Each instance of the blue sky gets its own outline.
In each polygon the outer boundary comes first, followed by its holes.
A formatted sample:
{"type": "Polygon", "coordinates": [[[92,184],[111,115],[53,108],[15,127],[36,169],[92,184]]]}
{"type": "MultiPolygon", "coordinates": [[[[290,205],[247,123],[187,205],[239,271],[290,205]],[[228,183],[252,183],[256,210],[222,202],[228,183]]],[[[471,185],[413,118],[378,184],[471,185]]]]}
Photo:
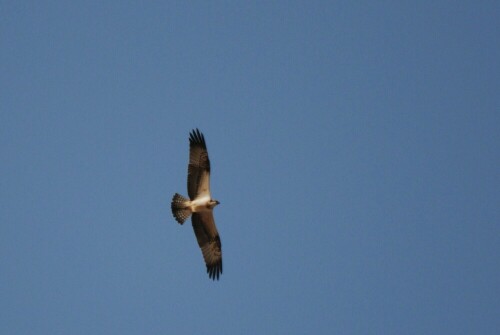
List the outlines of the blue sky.
{"type": "Polygon", "coordinates": [[[500,327],[500,196],[499,5],[496,1],[270,2],[226,2],[46,1],[3,1],[0,5],[0,161],[0,334],[431,334],[498,334],[500,327]],[[214,211],[223,246],[224,272],[219,283],[209,280],[190,224],[179,226],[170,213],[170,199],[175,192],[186,194],[188,134],[196,126],[205,133],[212,164],[212,194],[222,203],[214,211]]]}

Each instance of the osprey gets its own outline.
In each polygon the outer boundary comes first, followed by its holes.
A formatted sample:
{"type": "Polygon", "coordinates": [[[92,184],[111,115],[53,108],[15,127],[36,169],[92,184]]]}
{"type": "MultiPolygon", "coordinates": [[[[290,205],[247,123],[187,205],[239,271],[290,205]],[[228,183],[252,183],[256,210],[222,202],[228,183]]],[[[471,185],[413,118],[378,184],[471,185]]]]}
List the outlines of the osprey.
{"type": "Polygon", "coordinates": [[[204,258],[209,276],[213,280],[218,279],[222,271],[222,262],[221,241],[214,221],[213,212],[213,208],[219,204],[219,201],[212,199],[210,191],[210,163],[208,155],[206,143],[203,135],[198,129],[191,131],[189,140],[190,144],[190,151],[188,167],[188,179],[187,184],[189,199],[186,198],[177,193],[173,197],[171,204],[171,209],[174,217],[178,223],[183,224],[191,215],[193,229],[204,258]]]}

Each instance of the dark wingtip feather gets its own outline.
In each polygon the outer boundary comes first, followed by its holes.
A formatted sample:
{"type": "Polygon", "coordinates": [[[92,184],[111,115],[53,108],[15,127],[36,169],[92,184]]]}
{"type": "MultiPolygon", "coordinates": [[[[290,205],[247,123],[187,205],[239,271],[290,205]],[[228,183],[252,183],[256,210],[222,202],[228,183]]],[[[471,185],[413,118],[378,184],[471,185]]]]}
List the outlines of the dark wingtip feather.
{"type": "Polygon", "coordinates": [[[203,148],[206,149],[206,144],[203,133],[197,128],[191,131],[189,140],[190,142],[190,146],[194,146],[199,145],[203,148]]]}
{"type": "Polygon", "coordinates": [[[207,264],[207,273],[209,274],[209,278],[210,278],[215,281],[215,279],[219,280],[219,278],[222,273],[222,260],[219,261],[219,262],[211,266],[208,266],[207,264]]]}

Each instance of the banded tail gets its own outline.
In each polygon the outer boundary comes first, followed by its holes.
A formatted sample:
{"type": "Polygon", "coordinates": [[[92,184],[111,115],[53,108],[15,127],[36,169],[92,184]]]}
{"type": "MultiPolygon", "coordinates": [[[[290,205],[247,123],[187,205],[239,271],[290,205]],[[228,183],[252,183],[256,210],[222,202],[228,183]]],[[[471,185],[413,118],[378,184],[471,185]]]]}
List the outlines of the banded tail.
{"type": "Polygon", "coordinates": [[[178,223],[182,224],[189,218],[191,214],[191,210],[187,206],[186,208],[186,203],[190,200],[186,198],[185,198],[179,194],[175,193],[172,199],[171,206],[172,213],[174,217],[178,223]]]}

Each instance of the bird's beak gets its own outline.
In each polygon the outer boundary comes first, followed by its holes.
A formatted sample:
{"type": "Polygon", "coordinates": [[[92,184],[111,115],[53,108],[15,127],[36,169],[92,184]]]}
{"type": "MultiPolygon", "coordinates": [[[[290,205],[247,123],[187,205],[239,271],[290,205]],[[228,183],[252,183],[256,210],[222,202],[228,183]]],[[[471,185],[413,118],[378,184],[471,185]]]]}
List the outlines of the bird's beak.
{"type": "Polygon", "coordinates": [[[216,201],[216,204],[219,205],[221,203],[218,201],[216,201]]]}

